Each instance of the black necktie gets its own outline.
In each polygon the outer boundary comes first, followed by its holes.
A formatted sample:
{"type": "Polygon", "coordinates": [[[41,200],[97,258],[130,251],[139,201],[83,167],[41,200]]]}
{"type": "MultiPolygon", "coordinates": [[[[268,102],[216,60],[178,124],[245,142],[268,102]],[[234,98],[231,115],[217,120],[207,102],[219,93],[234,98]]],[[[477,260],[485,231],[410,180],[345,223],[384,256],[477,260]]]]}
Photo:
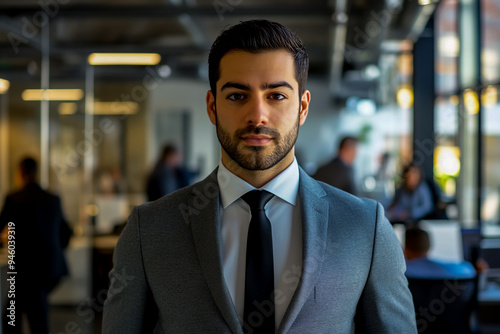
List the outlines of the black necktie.
{"type": "Polygon", "coordinates": [[[255,190],[249,192],[241,197],[251,207],[251,219],[249,227],[247,240],[246,267],[244,310],[244,327],[252,329],[250,332],[257,334],[265,334],[274,333],[275,327],[274,280],[273,250],[271,224],[265,214],[264,206],[274,195],[266,191],[262,191],[255,190]]]}

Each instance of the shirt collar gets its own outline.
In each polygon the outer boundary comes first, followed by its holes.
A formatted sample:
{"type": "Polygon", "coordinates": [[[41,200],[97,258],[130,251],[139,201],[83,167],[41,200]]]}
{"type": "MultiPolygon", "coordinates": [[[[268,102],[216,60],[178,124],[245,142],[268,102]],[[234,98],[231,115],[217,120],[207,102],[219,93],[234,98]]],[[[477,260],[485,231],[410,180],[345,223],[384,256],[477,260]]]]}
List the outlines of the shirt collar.
{"type": "MultiPolygon", "coordinates": [[[[295,206],[299,187],[299,173],[298,164],[295,157],[293,161],[287,168],[261,188],[260,189],[265,190],[294,206],[295,206]]],[[[240,198],[244,193],[257,189],[228,170],[221,161],[219,165],[217,176],[221,197],[221,202],[224,209],[240,198]]]]}

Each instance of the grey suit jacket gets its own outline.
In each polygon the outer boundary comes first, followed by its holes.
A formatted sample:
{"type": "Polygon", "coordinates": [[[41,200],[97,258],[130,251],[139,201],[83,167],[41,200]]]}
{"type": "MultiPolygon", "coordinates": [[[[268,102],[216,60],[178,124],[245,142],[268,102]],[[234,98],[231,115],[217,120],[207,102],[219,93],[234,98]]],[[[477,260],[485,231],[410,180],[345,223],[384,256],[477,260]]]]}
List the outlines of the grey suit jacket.
{"type": "MultiPolygon", "coordinates": [[[[165,333],[244,333],[223,276],[221,253],[220,220],[221,212],[216,170],[201,182],[134,209],[121,236],[114,254],[114,267],[110,274],[110,286],[104,308],[103,333],[152,333],[157,321],[165,333]]],[[[391,226],[385,218],[381,206],[373,201],[360,199],[311,178],[301,168],[299,192],[303,215],[303,264],[300,279],[296,279],[297,287],[277,333],[355,333],[417,333],[411,296],[404,273],[405,265],[402,250],[391,226]]]]}

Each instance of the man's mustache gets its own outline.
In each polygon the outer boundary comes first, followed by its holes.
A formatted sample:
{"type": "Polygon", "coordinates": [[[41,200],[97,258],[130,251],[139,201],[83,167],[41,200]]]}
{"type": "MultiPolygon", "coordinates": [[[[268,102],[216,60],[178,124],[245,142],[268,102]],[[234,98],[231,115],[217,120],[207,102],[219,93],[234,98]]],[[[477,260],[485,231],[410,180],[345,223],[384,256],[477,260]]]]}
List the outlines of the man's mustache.
{"type": "Polygon", "coordinates": [[[251,134],[261,134],[266,135],[275,139],[279,139],[281,136],[279,132],[275,129],[262,126],[249,125],[246,128],[237,130],[234,135],[238,138],[242,138],[240,137],[251,134]]]}

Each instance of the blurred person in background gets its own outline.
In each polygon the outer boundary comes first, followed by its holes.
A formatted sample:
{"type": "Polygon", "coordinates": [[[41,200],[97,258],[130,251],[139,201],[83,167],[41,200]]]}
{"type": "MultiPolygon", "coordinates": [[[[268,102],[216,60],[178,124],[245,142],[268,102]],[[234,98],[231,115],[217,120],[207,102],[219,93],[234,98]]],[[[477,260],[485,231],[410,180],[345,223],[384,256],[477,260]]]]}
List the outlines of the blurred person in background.
{"type": "Polygon", "coordinates": [[[153,201],[163,196],[189,185],[189,173],[182,165],[183,157],[182,153],[174,144],[168,144],[164,146],[162,153],[153,170],[149,176],[147,182],[146,192],[148,201],[153,201]]]}
{"type": "Polygon", "coordinates": [[[477,275],[474,267],[471,263],[464,261],[458,263],[437,261],[428,258],[428,253],[430,249],[431,245],[429,234],[424,230],[416,226],[405,229],[405,243],[404,252],[407,263],[406,276],[410,278],[439,279],[464,279],[473,278],[477,275]]]}
{"type": "Polygon", "coordinates": [[[357,138],[348,136],[343,138],[340,142],[337,155],[335,158],[325,165],[321,166],[313,176],[316,180],[321,181],[354,195],[358,194],[354,179],[354,175],[353,164],[357,154],[358,142],[357,138]]]}
{"type": "Polygon", "coordinates": [[[434,206],[432,194],[430,187],[424,180],[421,169],[413,163],[408,163],[403,169],[403,184],[397,189],[392,202],[388,209],[387,214],[388,219],[393,223],[408,222],[414,222],[423,218],[434,210],[434,206]]]}
{"type": "Polygon", "coordinates": [[[32,158],[28,157],[21,161],[19,170],[22,182],[22,189],[7,196],[0,217],[0,230],[7,226],[14,226],[15,255],[13,267],[7,271],[17,272],[15,279],[16,290],[14,299],[16,312],[15,326],[4,323],[11,319],[3,317],[5,333],[21,333],[21,315],[25,313],[32,333],[49,334],[49,307],[47,297],[50,292],[58,283],[61,278],[69,273],[63,251],[69,241],[71,231],[63,215],[60,198],[42,189],[36,180],[37,172],[37,162],[32,158]]]}

